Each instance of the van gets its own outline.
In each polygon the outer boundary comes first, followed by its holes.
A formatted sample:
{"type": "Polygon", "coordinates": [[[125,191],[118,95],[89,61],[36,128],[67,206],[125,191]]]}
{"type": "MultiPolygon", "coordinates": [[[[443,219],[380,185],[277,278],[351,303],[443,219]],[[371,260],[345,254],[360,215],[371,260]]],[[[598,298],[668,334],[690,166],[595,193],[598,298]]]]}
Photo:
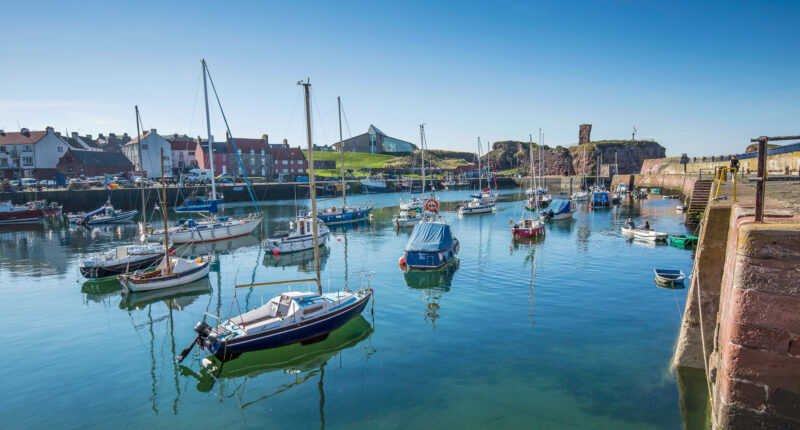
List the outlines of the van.
{"type": "Polygon", "coordinates": [[[37,184],[37,180],[33,178],[22,178],[21,181],[20,186],[21,188],[36,187],[37,184]]]}
{"type": "Polygon", "coordinates": [[[184,179],[188,182],[207,184],[211,182],[212,178],[211,171],[203,169],[191,169],[184,179]]]}

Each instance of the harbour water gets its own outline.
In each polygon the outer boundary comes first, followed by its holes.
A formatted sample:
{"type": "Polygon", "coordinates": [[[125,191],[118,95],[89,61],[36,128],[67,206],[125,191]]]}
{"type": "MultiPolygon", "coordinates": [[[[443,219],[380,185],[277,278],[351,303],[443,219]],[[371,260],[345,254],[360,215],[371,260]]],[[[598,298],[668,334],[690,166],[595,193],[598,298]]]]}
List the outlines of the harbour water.
{"type": "MultiPolygon", "coordinates": [[[[677,338],[687,290],[660,289],[652,283],[654,266],[692,271],[692,252],[663,245],[658,246],[623,239],[619,229],[628,216],[670,233],[691,233],[671,200],[652,199],[594,212],[582,204],[574,219],[549,223],[543,241],[515,243],[511,238],[508,220],[522,216],[524,204],[519,193],[506,191],[496,213],[458,218],[454,205],[468,194],[464,191],[441,192],[443,212],[461,243],[458,261],[442,271],[404,274],[397,264],[412,229],[396,232],[391,223],[399,194],[353,196],[348,203],[375,202],[375,221],[348,228],[336,227],[328,250],[323,251],[323,288],[338,289],[350,272],[374,271],[374,314],[368,310],[320,343],[247,354],[218,368],[203,369],[197,349],[179,366],[173,357],[192,341],[194,324],[208,314],[227,316],[249,309],[287,289],[283,285],[234,290],[234,284],[308,278],[313,270],[313,254],[268,256],[258,247],[262,235],[286,229],[299,201],[265,202],[265,225],[256,235],[207,245],[214,254],[210,278],[176,290],[122,296],[117,282],[84,282],[76,267],[86,255],[128,242],[139,234],[135,223],[87,229],[53,222],[37,228],[7,227],[0,231],[0,292],[6,352],[3,400],[0,409],[4,422],[18,428],[178,427],[265,426],[272,428],[638,428],[679,428],[682,424],[678,385],[669,364],[677,338]]],[[[246,213],[244,204],[223,209],[227,213],[246,213]]],[[[206,253],[205,246],[197,245],[188,254],[206,253]]]]}

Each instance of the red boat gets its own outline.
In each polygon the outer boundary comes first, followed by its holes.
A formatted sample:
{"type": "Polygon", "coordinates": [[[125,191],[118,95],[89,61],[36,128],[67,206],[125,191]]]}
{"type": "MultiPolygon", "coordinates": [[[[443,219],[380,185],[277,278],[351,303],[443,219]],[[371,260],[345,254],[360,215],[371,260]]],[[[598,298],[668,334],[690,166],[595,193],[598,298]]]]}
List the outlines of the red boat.
{"type": "Polygon", "coordinates": [[[9,201],[0,201],[0,224],[21,223],[28,223],[37,222],[43,217],[43,210],[39,208],[33,208],[27,205],[14,205],[9,201]]]}
{"type": "Polygon", "coordinates": [[[545,234],[545,223],[538,219],[524,219],[516,223],[512,223],[511,231],[514,237],[536,237],[545,234]]]}
{"type": "Polygon", "coordinates": [[[58,216],[62,215],[62,210],[63,206],[55,202],[47,203],[43,200],[39,200],[37,201],[29,202],[28,207],[32,209],[41,209],[44,216],[58,216]]]}

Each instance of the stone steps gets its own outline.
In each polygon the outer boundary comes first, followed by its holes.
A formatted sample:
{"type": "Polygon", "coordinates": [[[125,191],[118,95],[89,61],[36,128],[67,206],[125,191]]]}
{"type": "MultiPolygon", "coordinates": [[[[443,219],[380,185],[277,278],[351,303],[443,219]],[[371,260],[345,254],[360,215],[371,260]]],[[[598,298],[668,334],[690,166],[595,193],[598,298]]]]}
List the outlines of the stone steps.
{"type": "Polygon", "coordinates": [[[688,209],[688,216],[691,218],[701,218],[706,209],[707,204],[708,204],[713,182],[712,180],[697,180],[694,186],[688,209]]]}

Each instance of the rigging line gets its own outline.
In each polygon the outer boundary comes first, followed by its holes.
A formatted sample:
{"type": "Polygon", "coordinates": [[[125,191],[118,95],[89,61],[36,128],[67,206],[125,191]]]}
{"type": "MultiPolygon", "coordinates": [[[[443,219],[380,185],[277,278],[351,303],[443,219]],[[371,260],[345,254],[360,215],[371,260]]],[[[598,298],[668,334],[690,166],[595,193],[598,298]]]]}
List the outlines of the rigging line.
{"type": "MultiPolygon", "coordinates": [[[[316,110],[316,115],[319,121],[320,125],[317,129],[321,129],[324,140],[324,142],[328,142],[328,140],[324,124],[322,121],[321,111],[318,106],[316,100],[317,98],[313,89],[311,89],[311,98],[316,110]]],[[[313,145],[313,140],[312,143],[313,145]]]]}
{"type": "Polygon", "coordinates": [[[299,101],[302,95],[302,93],[298,93],[297,97],[295,101],[294,106],[291,112],[287,126],[287,127],[284,133],[284,139],[287,136],[293,120],[297,107],[299,101]]]}
{"type": "Polygon", "coordinates": [[[349,125],[346,114],[343,104],[342,103],[341,111],[342,109],[342,114],[345,120],[345,123],[347,127],[349,137],[352,138],[352,133],[351,133],[349,125]]]}
{"type": "Polygon", "coordinates": [[[251,185],[240,157],[237,145],[235,144],[235,140],[232,134],[218,94],[214,83],[207,65],[204,62],[206,72],[222,115],[229,137],[234,148],[234,152],[235,154],[247,186],[249,194],[255,207],[256,213],[261,214],[261,210],[257,204],[251,185]]]}
{"type": "MultiPolygon", "coordinates": [[[[185,124],[187,114],[190,105],[196,105],[197,88],[199,87],[199,75],[196,82],[195,91],[195,95],[193,99],[191,96],[187,99],[187,103],[184,108],[183,112],[181,116],[180,123],[185,124]]],[[[194,108],[192,114],[192,120],[194,117],[194,108]]],[[[191,133],[191,127],[188,132],[191,133]]]]}
{"type": "Polygon", "coordinates": [[[200,80],[201,80],[199,76],[198,76],[195,90],[195,94],[194,99],[192,103],[193,108],[192,109],[192,114],[191,119],[189,125],[189,135],[191,138],[193,128],[195,115],[197,108],[197,99],[199,94],[200,80]]]}

